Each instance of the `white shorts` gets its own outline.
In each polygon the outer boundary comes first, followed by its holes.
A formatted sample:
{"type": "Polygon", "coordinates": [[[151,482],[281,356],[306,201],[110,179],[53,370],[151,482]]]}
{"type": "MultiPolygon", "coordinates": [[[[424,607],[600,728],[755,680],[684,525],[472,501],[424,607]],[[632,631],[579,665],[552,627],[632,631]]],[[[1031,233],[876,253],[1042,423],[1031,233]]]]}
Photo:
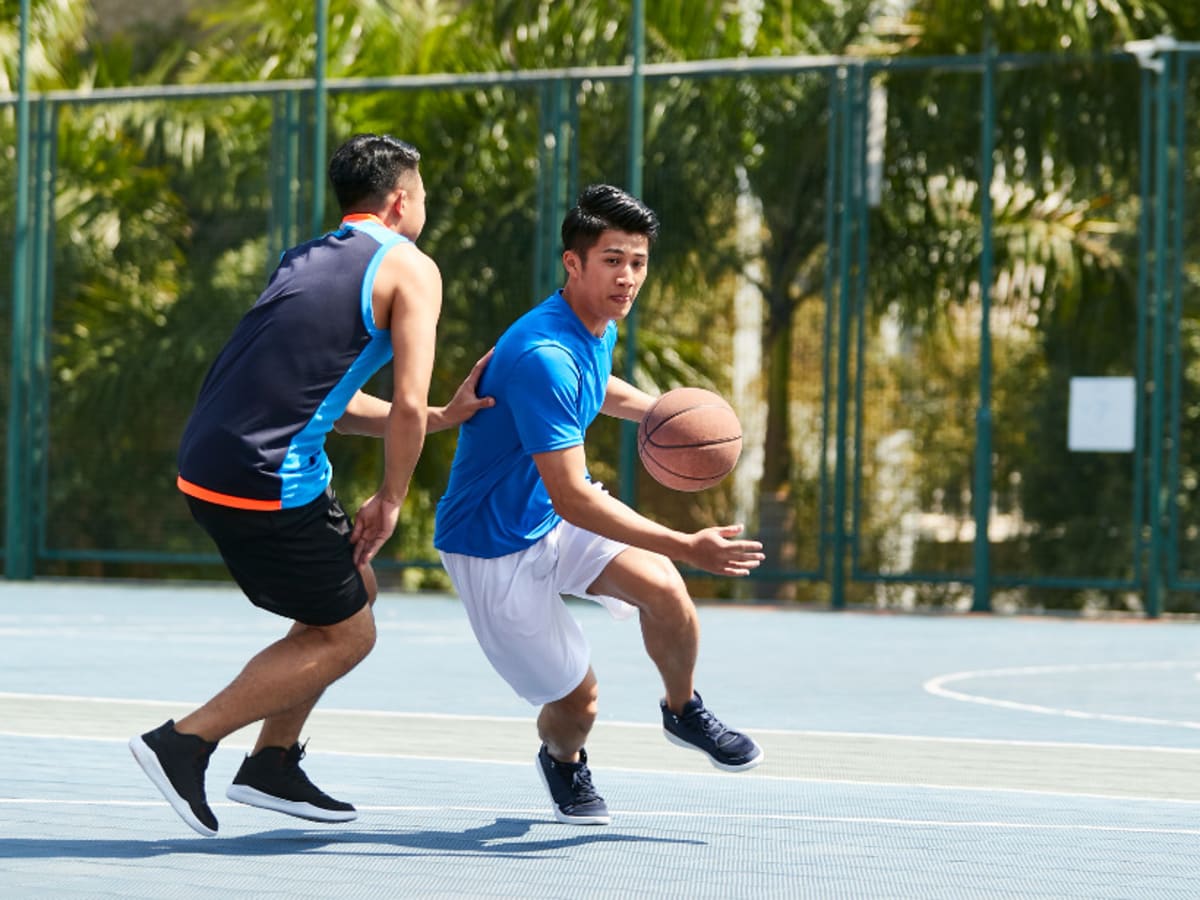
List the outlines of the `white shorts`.
{"type": "Polygon", "coordinates": [[[539,541],[525,550],[493,559],[443,552],[440,557],[466,610],[477,640],[493,667],[518,694],[538,706],[564,698],[582,682],[590,666],[590,647],[579,625],[569,611],[563,597],[572,596],[599,602],[618,620],[635,615],[636,608],[614,597],[587,593],[590,586],[614,558],[629,547],[563,521],[539,541]]]}

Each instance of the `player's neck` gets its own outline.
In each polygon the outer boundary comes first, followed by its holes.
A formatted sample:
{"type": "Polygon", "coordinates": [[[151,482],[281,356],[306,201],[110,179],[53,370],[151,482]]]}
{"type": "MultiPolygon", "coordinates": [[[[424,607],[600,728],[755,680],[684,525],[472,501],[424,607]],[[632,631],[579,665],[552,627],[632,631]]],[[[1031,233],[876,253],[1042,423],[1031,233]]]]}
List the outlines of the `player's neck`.
{"type": "Polygon", "coordinates": [[[599,317],[589,311],[586,305],[578,300],[578,293],[571,292],[569,284],[560,289],[560,293],[582,324],[593,336],[598,338],[603,337],[612,319],[607,317],[599,317]]]}

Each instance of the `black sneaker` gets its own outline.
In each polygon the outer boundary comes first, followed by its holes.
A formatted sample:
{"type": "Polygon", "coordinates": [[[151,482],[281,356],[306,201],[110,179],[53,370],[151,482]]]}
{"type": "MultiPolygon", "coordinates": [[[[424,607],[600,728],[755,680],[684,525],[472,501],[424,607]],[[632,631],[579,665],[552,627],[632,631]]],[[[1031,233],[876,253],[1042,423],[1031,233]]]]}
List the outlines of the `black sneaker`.
{"type": "Polygon", "coordinates": [[[706,709],[699,694],[695,693],[693,697],[685,706],[681,715],[675,715],[663,700],[661,704],[664,733],[669,741],[681,747],[698,750],[706,754],[714,766],[725,771],[741,771],[750,769],[761,763],[764,757],[762,749],[748,736],[728,728],[706,709]]]}
{"type": "Polygon", "coordinates": [[[331,798],[314,785],[298,764],[305,754],[304,747],[296,743],[291,748],[267,747],[252,756],[247,756],[225,794],[229,799],[252,806],[280,812],[311,821],[324,822],[347,822],[355,819],[357,814],[354,806],[331,798]]]}
{"type": "Polygon", "coordinates": [[[173,720],[169,720],[160,727],[130,740],[129,745],[131,752],[143,770],[183,820],[199,834],[209,837],[217,835],[218,822],[206,799],[205,774],[209,759],[217,745],[194,735],[178,733],[175,729],[173,720]]]}
{"type": "Polygon", "coordinates": [[[537,757],[538,771],[552,799],[556,819],[565,824],[588,825],[608,825],[611,820],[605,801],[597,793],[593,785],[585,751],[581,748],[579,763],[564,763],[552,758],[543,743],[537,757]]]}

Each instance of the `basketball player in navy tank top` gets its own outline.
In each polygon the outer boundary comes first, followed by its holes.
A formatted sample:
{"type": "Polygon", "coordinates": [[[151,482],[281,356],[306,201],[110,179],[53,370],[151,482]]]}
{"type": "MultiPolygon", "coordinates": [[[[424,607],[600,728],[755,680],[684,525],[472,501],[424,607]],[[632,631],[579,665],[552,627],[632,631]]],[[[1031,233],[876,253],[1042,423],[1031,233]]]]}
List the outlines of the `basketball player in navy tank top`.
{"type": "Polygon", "coordinates": [[[488,358],[479,361],[445,408],[427,406],[441,302],[441,275],[435,263],[414,245],[427,217],[417,149],[388,135],[358,135],[341,146],[331,158],[329,173],[344,219],[338,229],[285,252],[262,295],[245,315],[206,376],[180,445],[178,483],[196,520],[211,536],[235,580],[254,604],[294,622],[286,636],[254,657],[232,683],[201,707],[129,741],[135,759],[185,822],[202,835],[215,836],[219,825],[206,799],[204,772],[218,741],[244,726],[262,721],[259,738],[226,792],[229,799],[315,821],[340,822],[355,819],[355,808],[320,791],[301,770],[300,731],[324,689],[359,663],[375,644],[372,606],[377,588],[370,562],[393,531],[427,432],[453,428],[493,401],[476,396],[475,387],[488,358]],[[357,513],[352,528],[331,487],[331,467],[324,448],[326,434],[333,430],[384,438],[385,469],[381,485],[357,513]],[[368,379],[394,357],[394,384],[390,403],[361,391],[368,379]]]}

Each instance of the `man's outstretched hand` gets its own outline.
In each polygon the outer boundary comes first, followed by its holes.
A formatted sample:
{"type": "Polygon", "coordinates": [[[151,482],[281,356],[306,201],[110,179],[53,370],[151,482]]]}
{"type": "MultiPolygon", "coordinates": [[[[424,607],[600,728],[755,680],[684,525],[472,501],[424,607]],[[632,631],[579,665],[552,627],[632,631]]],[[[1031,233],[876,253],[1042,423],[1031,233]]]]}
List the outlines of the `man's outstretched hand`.
{"type": "Polygon", "coordinates": [[[685,561],[712,574],[730,576],[745,576],[760,565],[765,557],[760,542],[752,540],[732,540],[744,530],[741,524],[706,528],[692,535],[691,551],[685,561]]]}

